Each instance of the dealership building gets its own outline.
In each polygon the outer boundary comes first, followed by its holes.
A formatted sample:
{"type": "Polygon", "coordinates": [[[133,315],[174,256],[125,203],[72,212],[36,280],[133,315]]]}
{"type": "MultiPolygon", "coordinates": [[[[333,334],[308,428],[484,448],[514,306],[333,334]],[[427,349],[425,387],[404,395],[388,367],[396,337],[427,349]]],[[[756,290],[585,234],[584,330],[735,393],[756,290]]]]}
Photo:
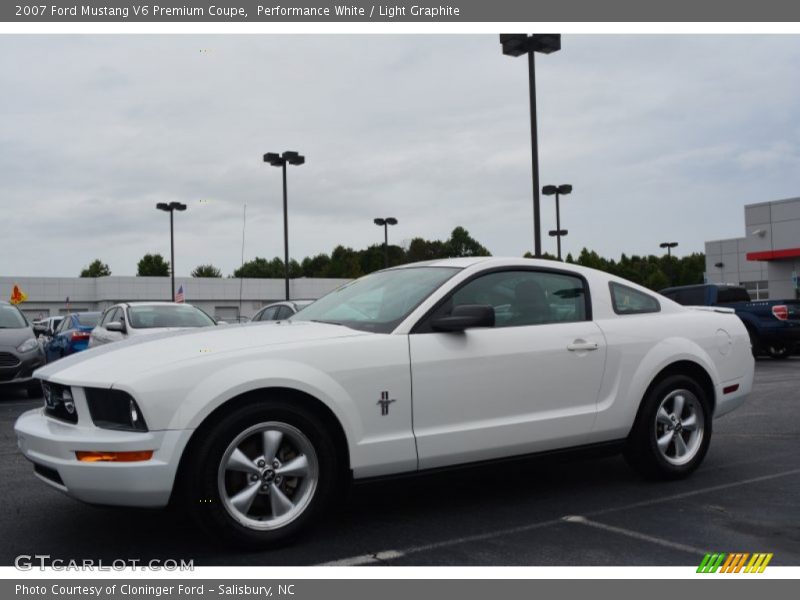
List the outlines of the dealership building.
{"type": "MultiPolygon", "coordinates": [[[[8,300],[15,284],[29,297],[18,306],[30,320],[72,312],[99,311],[119,302],[150,301],[168,301],[171,297],[171,279],[167,277],[110,276],[95,278],[0,277],[0,298],[8,300]]],[[[250,317],[263,305],[285,299],[284,279],[181,278],[177,277],[175,282],[176,290],[182,285],[187,303],[194,305],[220,320],[235,321],[241,316],[250,317]]],[[[316,299],[345,283],[346,279],[308,278],[290,279],[290,298],[295,299],[316,299]]]]}
{"type": "Polygon", "coordinates": [[[800,197],[782,200],[746,205],[744,209],[745,223],[745,233],[743,237],[705,242],[706,277],[709,282],[742,285],[747,288],[753,299],[783,299],[800,297],[798,293],[797,275],[800,270],[800,197]]]}

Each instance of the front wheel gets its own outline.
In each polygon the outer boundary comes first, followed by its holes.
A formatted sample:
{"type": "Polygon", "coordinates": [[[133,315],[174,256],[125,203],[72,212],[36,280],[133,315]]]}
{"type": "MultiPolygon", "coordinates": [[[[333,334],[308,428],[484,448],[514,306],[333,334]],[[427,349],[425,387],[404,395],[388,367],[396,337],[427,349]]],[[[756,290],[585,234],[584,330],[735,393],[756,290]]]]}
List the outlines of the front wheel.
{"type": "Polygon", "coordinates": [[[712,429],[710,404],[705,392],[692,378],[682,375],[674,375],[665,378],[654,385],[644,400],[626,445],[625,456],[630,465],[648,478],[663,479],[674,479],[686,477],[700,465],[709,447],[712,429]]]}
{"type": "Polygon", "coordinates": [[[767,345],[767,352],[770,357],[774,359],[779,360],[785,359],[789,357],[791,353],[788,345],[781,343],[776,343],[767,345]]]}
{"type": "Polygon", "coordinates": [[[309,525],[330,503],[341,482],[341,471],[334,444],[323,426],[313,413],[287,402],[266,401],[244,407],[226,416],[200,444],[192,461],[185,484],[190,511],[199,523],[213,534],[221,536],[234,544],[261,548],[287,541],[309,525]]]}

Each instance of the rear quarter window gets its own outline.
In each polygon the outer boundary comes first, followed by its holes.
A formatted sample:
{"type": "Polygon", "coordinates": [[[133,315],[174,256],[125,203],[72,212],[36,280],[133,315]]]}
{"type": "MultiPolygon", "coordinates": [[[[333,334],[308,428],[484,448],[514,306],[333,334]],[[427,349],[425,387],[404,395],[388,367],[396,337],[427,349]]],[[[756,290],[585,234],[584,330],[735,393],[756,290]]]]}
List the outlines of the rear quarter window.
{"type": "Polygon", "coordinates": [[[618,315],[644,314],[660,312],[660,304],[655,297],[645,293],[615,282],[609,283],[613,309],[618,315]]]}

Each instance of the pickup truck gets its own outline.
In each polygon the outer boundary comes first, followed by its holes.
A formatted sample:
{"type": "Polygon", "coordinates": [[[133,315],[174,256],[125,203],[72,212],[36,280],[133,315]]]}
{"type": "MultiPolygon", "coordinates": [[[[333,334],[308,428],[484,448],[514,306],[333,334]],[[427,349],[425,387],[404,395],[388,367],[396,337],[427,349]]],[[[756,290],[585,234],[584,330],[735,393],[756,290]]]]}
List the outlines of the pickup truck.
{"type": "Polygon", "coordinates": [[[662,295],[680,304],[688,306],[717,306],[733,309],[743,322],[749,333],[754,355],[766,354],[775,359],[783,359],[795,352],[800,341],[800,300],[766,300],[752,301],[746,289],[738,286],[715,284],[703,284],[667,288],[660,291],[662,295]]]}

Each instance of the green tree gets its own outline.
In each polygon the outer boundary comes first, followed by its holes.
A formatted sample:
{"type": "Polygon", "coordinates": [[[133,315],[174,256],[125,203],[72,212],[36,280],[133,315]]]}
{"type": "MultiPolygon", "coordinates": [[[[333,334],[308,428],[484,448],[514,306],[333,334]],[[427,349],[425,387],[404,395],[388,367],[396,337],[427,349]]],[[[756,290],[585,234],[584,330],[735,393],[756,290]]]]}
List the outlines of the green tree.
{"type": "Polygon", "coordinates": [[[169,276],[170,272],[170,263],[164,259],[163,255],[157,254],[146,254],[140,260],[137,265],[137,276],[169,276]]]}
{"type": "MultiPolygon", "coordinates": [[[[283,259],[276,257],[269,261],[261,256],[256,258],[243,264],[233,272],[233,277],[238,278],[285,278],[285,268],[283,259]]],[[[289,265],[289,276],[293,278],[303,277],[303,270],[299,263],[295,260],[291,259],[289,265]]]]}
{"type": "Polygon", "coordinates": [[[80,277],[85,278],[92,278],[109,276],[111,275],[111,271],[108,265],[99,259],[95,259],[89,266],[81,271],[80,277]]]}
{"type": "Polygon", "coordinates": [[[199,265],[191,272],[191,276],[195,278],[222,278],[222,272],[211,264],[207,264],[205,265],[199,265]]]}
{"type": "Polygon", "coordinates": [[[484,256],[491,256],[490,252],[476,240],[470,236],[467,230],[459,226],[452,231],[450,239],[446,243],[448,256],[453,257],[484,256]]]}

